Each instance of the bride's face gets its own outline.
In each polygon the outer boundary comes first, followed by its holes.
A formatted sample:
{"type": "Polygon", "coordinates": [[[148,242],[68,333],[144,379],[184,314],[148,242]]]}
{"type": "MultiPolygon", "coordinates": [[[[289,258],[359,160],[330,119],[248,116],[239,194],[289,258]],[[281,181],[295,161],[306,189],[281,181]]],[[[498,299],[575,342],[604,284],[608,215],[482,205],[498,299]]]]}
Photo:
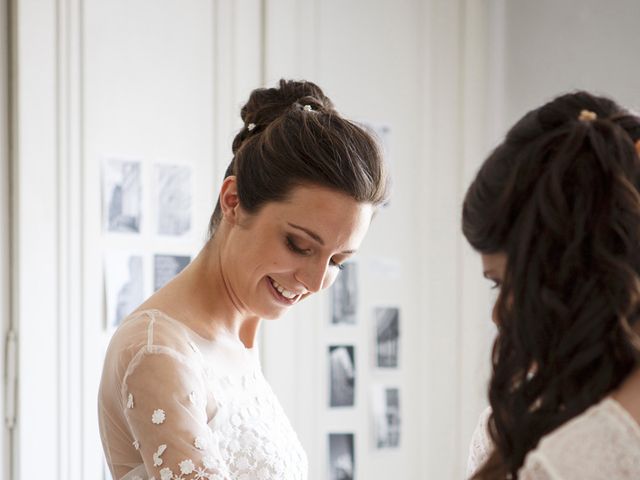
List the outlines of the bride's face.
{"type": "Polygon", "coordinates": [[[311,294],[328,287],[334,282],[344,262],[357,251],[368,229],[374,209],[370,204],[361,203],[342,193],[328,188],[311,185],[302,185],[294,188],[285,201],[267,202],[256,214],[248,215],[238,204],[230,211],[225,212],[225,220],[230,223],[227,237],[222,252],[223,275],[233,299],[243,310],[263,318],[276,318],[292,306],[311,294]]]}

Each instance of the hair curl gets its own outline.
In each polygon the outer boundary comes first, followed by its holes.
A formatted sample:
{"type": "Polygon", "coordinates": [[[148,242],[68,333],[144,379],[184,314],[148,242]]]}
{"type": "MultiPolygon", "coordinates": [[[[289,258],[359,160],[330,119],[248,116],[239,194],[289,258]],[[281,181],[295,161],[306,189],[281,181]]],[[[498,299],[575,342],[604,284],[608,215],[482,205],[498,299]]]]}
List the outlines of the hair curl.
{"type": "Polygon", "coordinates": [[[489,399],[492,409],[488,430],[496,446],[491,456],[473,478],[478,479],[515,478],[527,455],[544,436],[605,397],[622,382],[638,362],[638,335],[634,332],[640,313],[640,160],[634,144],[640,137],[640,119],[610,100],[581,91],[561,96],[529,113],[513,126],[504,140],[485,161],[466,194],[463,207],[463,233],[472,246],[481,253],[505,252],[508,263],[496,307],[498,334],[493,347],[489,399]],[[597,118],[579,119],[582,109],[595,113],[597,118]]]}
{"type": "MultiPolygon", "coordinates": [[[[239,202],[248,213],[255,213],[267,202],[285,200],[293,187],[303,184],[312,184],[328,187],[344,193],[359,201],[377,206],[385,202],[388,196],[388,179],[380,149],[374,137],[362,127],[342,117],[335,109],[331,101],[316,84],[311,82],[280,80],[277,88],[263,88],[254,90],[240,112],[244,125],[232,143],[233,158],[225,174],[225,178],[232,175],[237,177],[239,202]]],[[[213,235],[222,217],[219,199],[209,224],[209,236],[213,235]]]]}

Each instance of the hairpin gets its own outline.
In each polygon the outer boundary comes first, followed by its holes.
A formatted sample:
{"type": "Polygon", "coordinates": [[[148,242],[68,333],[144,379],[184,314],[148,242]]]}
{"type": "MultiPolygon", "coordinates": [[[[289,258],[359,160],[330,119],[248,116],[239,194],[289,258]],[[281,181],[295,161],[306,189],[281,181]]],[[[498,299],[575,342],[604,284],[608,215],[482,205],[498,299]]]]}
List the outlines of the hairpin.
{"type": "Polygon", "coordinates": [[[311,111],[313,110],[311,105],[307,104],[308,105],[304,105],[303,108],[306,111],[311,111]]]}
{"type": "Polygon", "coordinates": [[[578,119],[581,121],[593,121],[597,119],[597,115],[595,112],[588,110],[585,109],[580,112],[578,119]]]}
{"type": "Polygon", "coordinates": [[[256,126],[256,124],[254,123],[249,123],[247,126],[247,130],[250,131],[254,130],[256,126]]]}

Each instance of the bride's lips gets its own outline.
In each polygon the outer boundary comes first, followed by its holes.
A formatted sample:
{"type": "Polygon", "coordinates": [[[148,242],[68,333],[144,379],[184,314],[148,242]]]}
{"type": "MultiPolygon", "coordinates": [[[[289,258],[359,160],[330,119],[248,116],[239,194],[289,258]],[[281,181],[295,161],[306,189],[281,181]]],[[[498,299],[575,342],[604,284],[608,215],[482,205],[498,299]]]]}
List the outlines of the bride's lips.
{"type": "Polygon", "coordinates": [[[272,279],[270,277],[266,277],[265,281],[266,281],[268,287],[275,299],[280,303],[287,306],[290,306],[296,303],[301,297],[301,295],[297,295],[290,299],[285,297],[277,291],[272,283],[272,279]]]}

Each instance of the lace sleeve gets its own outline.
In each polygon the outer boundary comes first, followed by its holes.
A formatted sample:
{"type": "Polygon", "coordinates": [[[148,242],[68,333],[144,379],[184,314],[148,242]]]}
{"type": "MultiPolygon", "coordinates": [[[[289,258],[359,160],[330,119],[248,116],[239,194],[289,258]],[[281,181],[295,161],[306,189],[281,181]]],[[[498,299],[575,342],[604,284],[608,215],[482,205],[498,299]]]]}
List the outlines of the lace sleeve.
{"type": "Polygon", "coordinates": [[[466,478],[470,478],[488,458],[493,448],[488,429],[488,422],[491,412],[490,407],[487,407],[482,413],[479,418],[478,423],[472,437],[467,465],[466,478]]]}
{"type": "Polygon", "coordinates": [[[134,446],[141,453],[148,476],[161,480],[230,480],[219,461],[220,457],[217,452],[207,423],[206,392],[202,376],[190,360],[178,352],[167,347],[151,346],[138,353],[131,363],[123,380],[122,392],[125,415],[135,439],[134,446]]]}

